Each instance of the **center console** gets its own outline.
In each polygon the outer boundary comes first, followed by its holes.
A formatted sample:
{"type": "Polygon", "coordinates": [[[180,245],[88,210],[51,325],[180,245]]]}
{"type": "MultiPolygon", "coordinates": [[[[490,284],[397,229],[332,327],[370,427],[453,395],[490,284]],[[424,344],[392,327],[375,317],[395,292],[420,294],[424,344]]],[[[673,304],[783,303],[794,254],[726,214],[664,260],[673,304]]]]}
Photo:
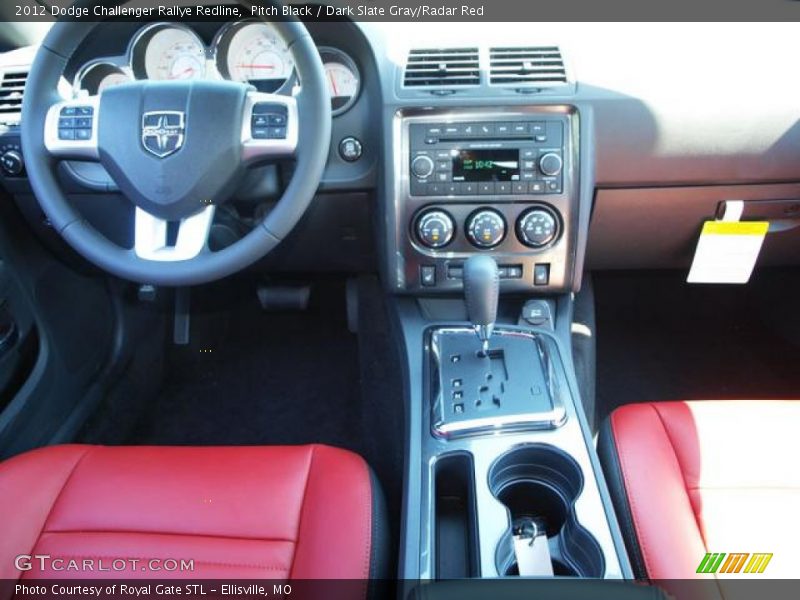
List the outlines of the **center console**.
{"type": "Polygon", "coordinates": [[[568,104],[489,106],[480,108],[444,107],[442,102],[433,107],[398,108],[393,112],[383,222],[386,238],[384,278],[393,295],[393,306],[406,351],[408,437],[401,576],[410,580],[515,577],[630,579],[630,566],[581,402],[571,352],[572,293],[578,290],[592,190],[591,112],[568,104]],[[530,303],[536,303],[539,318],[531,318],[530,303]]]}
{"type": "Polygon", "coordinates": [[[398,111],[394,119],[395,152],[393,204],[390,208],[392,223],[387,241],[394,292],[441,294],[461,289],[461,270],[465,259],[478,253],[492,253],[501,267],[502,290],[551,292],[568,289],[572,278],[570,257],[575,249],[576,210],[579,178],[577,113],[569,106],[525,107],[502,109],[410,109],[398,111]]]}

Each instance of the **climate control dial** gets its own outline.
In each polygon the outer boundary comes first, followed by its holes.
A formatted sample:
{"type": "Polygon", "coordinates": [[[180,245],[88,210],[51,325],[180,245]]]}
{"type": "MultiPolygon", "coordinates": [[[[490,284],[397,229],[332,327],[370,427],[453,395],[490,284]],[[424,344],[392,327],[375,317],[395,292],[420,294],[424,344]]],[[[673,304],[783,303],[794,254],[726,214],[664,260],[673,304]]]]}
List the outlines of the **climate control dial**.
{"type": "Polygon", "coordinates": [[[517,234],[520,241],[525,245],[532,248],[541,248],[553,242],[557,237],[559,233],[559,222],[557,217],[551,209],[544,207],[537,207],[528,210],[521,215],[517,223],[517,234]]]}
{"type": "Polygon", "coordinates": [[[419,241],[425,246],[432,249],[437,249],[446,246],[453,238],[455,230],[455,224],[452,217],[446,211],[433,209],[423,212],[418,218],[416,222],[416,234],[419,241]]]}
{"type": "Polygon", "coordinates": [[[491,209],[480,209],[474,213],[468,218],[466,226],[466,231],[468,239],[474,246],[484,249],[492,248],[500,244],[506,235],[506,223],[504,218],[498,211],[491,209]]]}

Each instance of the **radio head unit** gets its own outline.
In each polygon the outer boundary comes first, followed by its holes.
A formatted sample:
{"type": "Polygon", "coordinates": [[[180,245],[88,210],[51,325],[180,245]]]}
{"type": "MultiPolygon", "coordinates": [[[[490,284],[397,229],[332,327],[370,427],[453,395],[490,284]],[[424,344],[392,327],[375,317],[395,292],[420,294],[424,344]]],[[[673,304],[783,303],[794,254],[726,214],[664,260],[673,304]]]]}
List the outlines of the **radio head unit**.
{"type": "Polygon", "coordinates": [[[558,120],[519,120],[502,122],[484,121],[443,124],[411,124],[409,129],[410,147],[410,193],[415,196],[462,196],[495,194],[519,196],[560,193],[563,187],[561,173],[563,165],[563,124],[558,120]]]}

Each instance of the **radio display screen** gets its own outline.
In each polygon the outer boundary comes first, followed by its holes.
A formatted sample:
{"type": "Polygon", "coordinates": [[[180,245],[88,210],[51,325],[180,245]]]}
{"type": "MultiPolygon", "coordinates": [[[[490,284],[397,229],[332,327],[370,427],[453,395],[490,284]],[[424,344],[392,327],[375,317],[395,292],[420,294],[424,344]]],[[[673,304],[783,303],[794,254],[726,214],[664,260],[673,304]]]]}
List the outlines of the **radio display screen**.
{"type": "Polygon", "coordinates": [[[488,181],[519,181],[519,151],[511,149],[495,149],[493,150],[459,150],[457,155],[453,156],[453,181],[479,182],[488,181]]]}

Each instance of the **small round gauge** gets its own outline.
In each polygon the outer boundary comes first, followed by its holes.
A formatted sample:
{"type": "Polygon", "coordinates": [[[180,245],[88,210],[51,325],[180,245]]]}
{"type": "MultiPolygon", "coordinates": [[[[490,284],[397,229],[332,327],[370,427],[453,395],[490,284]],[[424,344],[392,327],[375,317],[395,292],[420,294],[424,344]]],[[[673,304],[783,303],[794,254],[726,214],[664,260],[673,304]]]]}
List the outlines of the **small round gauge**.
{"type": "Polygon", "coordinates": [[[223,77],[231,80],[250,83],[263,92],[278,92],[292,79],[294,72],[294,61],[289,48],[273,26],[267,23],[246,21],[234,24],[222,32],[216,46],[218,68],[223,77]]]}
{"type": "Polygon", "coordinates": [[[132,49],[132,68],[137,78],[157,80],[183,80],[204,78],[206,70],[206,52],[204,44],[193,31],[185,27],[176,25],[157,24],[142,31],[137,37],[132,49]]]}
{"type": "Polygon", "coordinates": [[[131,77],[118,66],[107,62],[97,62],[85,66],[79,73],[76,80],[76,88],[86,92],[90,95],[97,95],[107,88],[122,84],[131,81],[131,77]]]}
{"type": "Polygon", "coordinates": [[[331,106],[333,116],[341,114],[349,109],[356,101],[360,88],[360,77],[359,72],[353,60],[346,54],[338,49],[327,47],[320,47],[319,52],[323,63],[331,97],[331,106]]]}

